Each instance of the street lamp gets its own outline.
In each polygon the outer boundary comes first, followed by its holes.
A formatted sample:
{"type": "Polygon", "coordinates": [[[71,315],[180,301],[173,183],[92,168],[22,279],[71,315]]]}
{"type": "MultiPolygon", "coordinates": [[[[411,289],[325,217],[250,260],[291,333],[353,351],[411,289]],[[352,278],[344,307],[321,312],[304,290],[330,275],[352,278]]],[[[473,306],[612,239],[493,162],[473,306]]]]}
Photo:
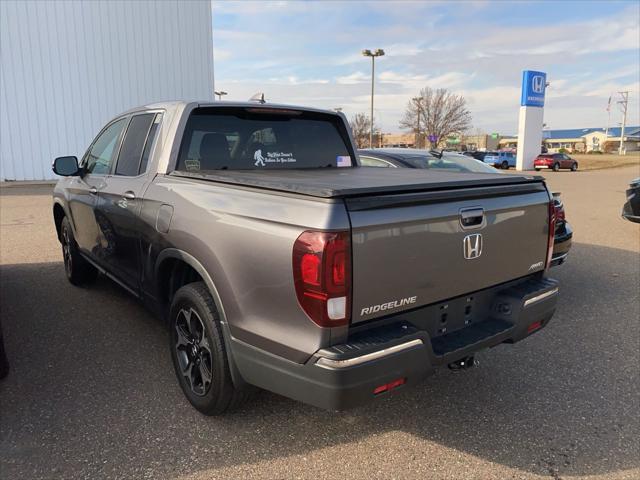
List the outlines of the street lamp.
{"type": "Polygon", "coordinates": [[[417,113],[417,119],[416,136],[415,140],[416,148],[421,148],[420,123],[421,108],[420,101],[420,97],[413,97],[412,100],[415,104],[417,113]]]}
{"type": "Polygon", "coordinates": [[[375,57],[382,56],[386,53],[381,49],[376,49],[373,53],[370,49],[366,49],[362,51],[363,56],[371,57],[372,61],[371,89],[371,103],[370,126],[370,130],[369,147],[372,148],[373,144],[373,131],[374,125],[373,121],[374,99],[374,83],[375,61],[375,57]]]}
{"type": "Polygon", "coordinates": [[[221,101],[222,96],[227,95],[228,93],[228,92],[220,90],[221,91],[214,91],[214,94],[218,96],[218,100],[221,101]]]}

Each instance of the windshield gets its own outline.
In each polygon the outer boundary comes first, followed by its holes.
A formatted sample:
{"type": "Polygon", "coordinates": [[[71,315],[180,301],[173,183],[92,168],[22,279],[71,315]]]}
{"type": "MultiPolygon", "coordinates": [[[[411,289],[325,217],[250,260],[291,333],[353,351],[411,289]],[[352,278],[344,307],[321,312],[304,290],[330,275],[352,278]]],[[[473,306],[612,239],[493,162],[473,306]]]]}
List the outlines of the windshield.
{"type": "Polygon", "coordinates": [[[319,168],[324,167],[350,167],[355,165],[346,130],[339,116],[322,113],[252,107],[246,108],[219,107],[196,109],[188,119],[179,155],[177,170],[192,172],[225,169],[238,170],[319,168]]]}
{"type": "Polygon", "coordinates": [[[412,168],[417,168],[443,170],[458,172],[491,173],[497,173],[495,169],[474,158],[459,154],[444,152],[441,159],[431,155],[418,155],[402,157],[402,161],[408,164],[412,168]]]}

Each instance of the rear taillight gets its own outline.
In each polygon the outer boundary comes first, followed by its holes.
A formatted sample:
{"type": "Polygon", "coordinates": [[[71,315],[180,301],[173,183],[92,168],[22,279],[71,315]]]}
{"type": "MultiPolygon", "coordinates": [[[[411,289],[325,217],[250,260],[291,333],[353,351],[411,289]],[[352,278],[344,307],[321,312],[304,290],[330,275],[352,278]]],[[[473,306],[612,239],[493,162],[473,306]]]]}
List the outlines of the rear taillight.
{"type": "Polygon", "coordinates": [[[548,208],[548,216],[549,214],[548,222],[549,226],[548,237],[548,246],[546,268],[547,269],[550,267],[553,253],[555,232],[556,220],[556,209],[553,200],[550,200],[548,208]]]}
{"type": "Polygon", "coordinates": [[[565,222],[565,214],[564,207],[563,203],[561,199],[561,192],[554,192],[552,195],[555,210],[556,220],[556,225],[560,224],[565,222]]]}
{"type": "Polygon", "coordinates": [[[351,253],[349,232],[333,232],[305,231],[295,241],[293,249],[293,274],[296,292],[299,303],[308,316],[317,324],[322,327],[333,327],[348,324],[350,319],[351,291],[351,253]]]}

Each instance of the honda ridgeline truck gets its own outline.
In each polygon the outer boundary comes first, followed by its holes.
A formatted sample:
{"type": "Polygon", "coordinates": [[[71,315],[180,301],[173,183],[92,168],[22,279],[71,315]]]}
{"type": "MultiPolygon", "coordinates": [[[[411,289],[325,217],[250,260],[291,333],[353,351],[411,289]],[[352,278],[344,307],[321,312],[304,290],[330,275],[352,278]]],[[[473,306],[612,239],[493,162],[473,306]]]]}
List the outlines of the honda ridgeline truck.
{"type": "Polygon", "coordinates": [[[53,194],[53,218],[62,247],[66,276],[73,285],[89,284],[101,271],[167,319],[170,335],[170,350],[179,384],[192,405],[204,414],[219,414],[241,404],[255,386],[326,409],[345,409],[422,382],[438,365],[462,368],[472,365],[474,352],[503,343],[516,343],[547,325],[557,305],[558,283],[546,276],[553,246],[554,207],[542,177],[472,172],[457,167],[425,170],[369,168],[360,166],[348,124],[341,113],[299,107],[246,103],[173,103],[153,104],[128,111],[106,124],[78,163],[76,157],[57,157],[52,170],[62,177],[53,194]]]}

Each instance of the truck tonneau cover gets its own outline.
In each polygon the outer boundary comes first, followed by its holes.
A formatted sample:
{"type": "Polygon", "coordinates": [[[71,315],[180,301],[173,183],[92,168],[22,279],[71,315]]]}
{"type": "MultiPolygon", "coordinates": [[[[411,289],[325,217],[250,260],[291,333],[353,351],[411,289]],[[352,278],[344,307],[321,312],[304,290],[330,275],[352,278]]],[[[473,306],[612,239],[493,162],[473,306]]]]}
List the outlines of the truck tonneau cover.
{"type": "Polygon", "coordinates": [[[297,169],[251,170],[218,170],[194,173],[190,172],[174,171],[171,175],[276,191],[300,194],[322,198],[339,198],[388,193],[439,190],[453,188],[509,185],[539,182],[543,180],[541,176],[504,174],[448,172],[443,170],[429,169],[403,169],[355,167],[349,168],[297,169]]]}

